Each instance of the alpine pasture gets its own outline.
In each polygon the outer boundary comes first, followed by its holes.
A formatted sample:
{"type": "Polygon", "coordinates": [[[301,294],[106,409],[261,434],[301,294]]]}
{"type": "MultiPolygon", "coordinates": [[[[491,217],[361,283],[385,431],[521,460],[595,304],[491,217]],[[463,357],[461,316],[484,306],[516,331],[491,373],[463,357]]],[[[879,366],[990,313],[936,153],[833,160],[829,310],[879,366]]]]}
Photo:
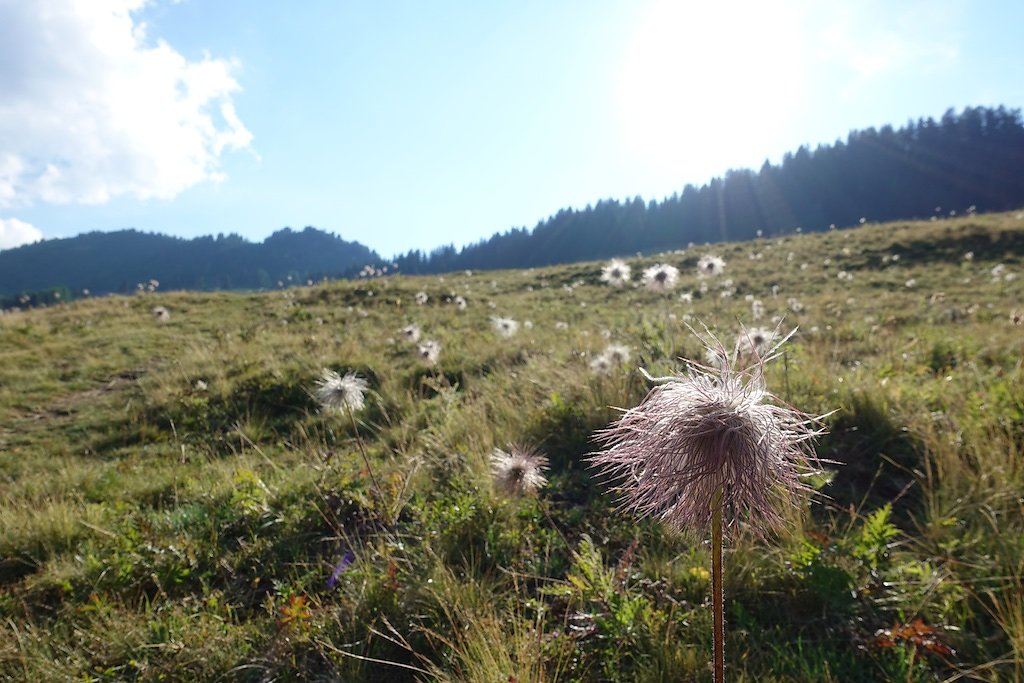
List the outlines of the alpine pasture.
{"type": "Polygon", "coordinates": [[[754,356],[796,328],[764,373],[770,391],[797,410],[828,417],[814,450],[823,462],[781,531],[763,536],[741,517],[730,526],[725,562],[726,678],[733,681],[1024,681],[1024,214],[1012,212],[782,236],[532,270],[368,278],[253,293],[163,292],[93,298],[0,315],[0,679],[30,681],[711,681],[712,624],[707,540],[630,514],[587,457],[601,447],[592,437],[644,398],[656,377],[682,372],[685,359],[715,365],[695,332],[710,331],[731,352],[754,356]]]}

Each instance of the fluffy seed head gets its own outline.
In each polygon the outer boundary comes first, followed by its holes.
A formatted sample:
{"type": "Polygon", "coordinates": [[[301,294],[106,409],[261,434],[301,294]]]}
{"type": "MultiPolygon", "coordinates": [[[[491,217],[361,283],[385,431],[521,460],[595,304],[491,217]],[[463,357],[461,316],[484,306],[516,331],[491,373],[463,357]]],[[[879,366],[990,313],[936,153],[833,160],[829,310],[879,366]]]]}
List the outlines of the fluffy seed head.
{"type": "Polygon", "coordinates": [[[630,351],[629,347],[619,344],[610,344],[605,350],[604,355],[613,363],[619,365],[627,363],[630,357],[630,351]]]}
{"type": "Polygon", "coordinates": [[[600,279],[610,285],[618,287],[623,285],[630,280],[631,274],[631,267],[619,259],[612,259],[602,268],[601,277],[600,279]]]}
{"type": "Polygon", "coordinates": [[[157,306],[152,309],[152,314],[157,321],[163,323],[169,322],[171,317],[169,310],[163,306],[157,306]]]}
{"type": "Polygon", "coordinates": [[[364,397],[368,387],[367,381],[354,373],[348,373],[343,376],[332,370],[324,368],[320,379],[317,383],[315,394],[323,410],[330,412],[356,412],[364,407],[364,397]]]}
{"type": "Polygon", "coordinates": [[[435,365],[438,360],[441,348],[441,344],[434,340],[427,340],[418,345],[418,356],[421,362],[429,366],[435,365]]]}
{"type": "Polygon", "coordinates": [[[415,324],[410,324],[400,330],[400,335],[404,341],[414,344],[418,342],[421,336],[421,330],[419,326],[415,324]]]}
{"type": "Polygon", "coordinates": [[[697,265],[698,275],[702,277],[712,277],[720,275],[724,272],[726,262],[720,257],[712,255],[704,255],[698,261],[697,265]]]}
{"type": "Polygon", "coordinates": [[[414,298],[415,302],[419,305],[424,305],[429,301],[429,296],[425,291],[420,291],[415,294],[414,298]]]}
{"type": "Polygon", "coordinates": [[[509,444],[507,452],[496,447],[490,456],[493,482],[499,490],[509,495],[528,495],[533,494],[547,483],[544,473],[548,463],[546,457],[532,450],[509,444]]]}
{"type": "Polygon", "coordinates": [[[780,527],[785,519],[781,509],[794,500],[796,494],[810,490],[799,478],[817,464],[809,441],[821,432],[821,420],[781,404],[764,386],[762,361],[743,371],[734,370],[722,345],[716,342],[713,355],[721,361],[718,369],[691,364],[686,374],[664,379],[665,383],[655,386],[637,407],[627,410],[616,422],[594,435],[605,450],[590,454],[590,462],[602,475],[616,480],[623,507],[639,515],[657,518],[680,530],[704,531],[709,526],[717,491],[722,491],[721,503],[733,518],[746,517],[758,533],[780,527]]]}
{"type": "Polygon", "coordinates": [[[754,355],[759,358],[765,355],[766,350],[770,348],[776,337],[776,331],[765,328],[753,327],[742,331],[739,335],[737,339],[736,347],[738,351],[738,356],[747,356],[754,355]]]}
{"type": "Polygon", "coordinates": [[[491,318],[492,327],[501,337],[508,338],[513,336],[518,332],[519,324],[516,320],[509,318],[495,316],[491,318]]]}
{"type": "Polygon", "coordinates": [[[596,356],[591,360],[590,365],[591,371],[595,374],[601,375],[610,372],[612,368],[612,362],[604,353],[596,356]]]}
{"type": "Polygon", "coordinates": [[[653,292],[664,292],[671,291],[676,285],[679,276],[679,272],[677,268],[673,266],[665,264],[658,264],[644,270],[642,277],[642,282],[647,289],[653,292]]]}

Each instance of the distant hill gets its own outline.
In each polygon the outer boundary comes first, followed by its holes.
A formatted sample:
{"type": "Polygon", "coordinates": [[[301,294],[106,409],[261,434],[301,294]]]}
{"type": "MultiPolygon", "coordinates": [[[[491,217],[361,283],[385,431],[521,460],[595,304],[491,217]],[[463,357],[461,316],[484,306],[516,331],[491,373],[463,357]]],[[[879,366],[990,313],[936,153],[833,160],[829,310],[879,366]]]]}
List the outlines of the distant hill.
{"type": "Polygon", "coordinates": [[[184,239],[132,230],[87,233],[72,238],[48,240],[0,252],[0,296],[64,288],[72,296],[87,288],[94,294],[133,291],[139,283],[158,280],[160,289],[253,289],[275,287],[279,281],[303,282],[307,279],[350,272],[368,263],[378,262],[381,258],[367,247],[308,226],[302,232],[286,228],[274,233],[261,243],[252,243],[237,235],[184,239]]]}
{"type": "MultiPolygon", "coordinates": [[[[920,119],[896,130],[892,126],[851,132],[845,142],[799,149],[774,166],[766,161],[759,171],[735,170],[702,186],[689,185],[663,201],[603,200],[582,210],[564,209],[530,229],[513,229],[459,249],[450,244],[428,253],[412,251],[393,259],[403,274],[447,272],[466,269],[522,268],[684,248],[690,243],[742,240],[801,229],[810,232],[871,222],[947,216],[954,212],[1011,210],[1024,206],[1024,122],[1019,109],[978,107],[946,112],[940,120],[920,119]]],[[[0,252],[0,307],[12,305],[21,292],[37,292],[32,304],[51,302],[54,288],[71,297],[87,287],[95,294],[132,291],[138,283],[157,279],[161,289],[226,289],[275,287],[278,281],[302,282],[326,275],[352,276],[367,264],[383,265],[379,256],[364,246],[309,227],[300,232],[285,228],[258,245],[234,235],[187,240],[132,230],[108,233],[93,232],[69,239],[51,240],[0,252]]]]}

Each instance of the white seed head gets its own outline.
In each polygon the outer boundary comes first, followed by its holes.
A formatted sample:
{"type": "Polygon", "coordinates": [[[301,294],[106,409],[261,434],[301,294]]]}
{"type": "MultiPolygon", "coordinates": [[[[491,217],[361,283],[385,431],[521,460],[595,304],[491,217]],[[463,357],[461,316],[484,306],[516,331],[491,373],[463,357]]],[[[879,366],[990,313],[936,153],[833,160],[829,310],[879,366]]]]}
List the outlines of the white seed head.
{"type": "Polygon", "coordinates": [[[363,408],[365,393],[369,387],[367,381],[354,373],[348,373],[343,376],[332,370],[324,368],[316,386],[315,395],[323,410],[330,412],[357,412],[363,408]]]}
{"type": "Polygon", "coordinates": [[[714,255],[704,255],[698,260],[697,267],[698,275],[702,277],[713,277],[721,275],[724,271],[726,263],[722,258],[714,255]]]}
{"type": "Polygon", "coordinates": [[[649,291],[656,292],[666,292],[674,289],[679,277],[679,272],[676,267],[666,264],[657,264],[644,270],[642,277],[642,283],[649,291]]]}
{"type": "Polygon", "coordinates": [[[516,320],[509,318],[494,316],[491,320],[492,327],[498,335],[504,338],[509,338],[513,336],[518,332],[519,324],[516,320]]]}
{"type": "Polygon", "coordinates": [[[508,495],[530,495],[535,493],[547,483],[544,473],[548,465],[546,457],[534,451],[510,444],[508,452],[496,447],[490,457],[493,481],[497,489],[508,495]]]}
{"type": "Polygon", "coordinates": [[[612,286],[618,287],[622,286],[631,279],[631,267],[620,259],[611,259],[602,269],[600,280],[612,286]]]}
{"type": "Polygon", "coordinates": [[[639,515],[657,518],[680,530],[704,530],[709,526],[717,495],[721,492],[721,505],[736,517],[747,518],[758,533],[782,526],[785,518],[782,508],[793,503],[796,494],[810,492],[799,478],[817,465],[809,440],[821,433],[820,420],[781,404],[765,387],[762,362],[740,372],[733,368],[721,343],[706,344],[720,363],[718,369],[691,364],[686,374],[664,379],[664,383],[654,387],[637,407],[625,411],[617,421],[594,435],[605,450],[590,454],[590,462],[602,475],[617,480],[623,507],[639,515]]]}

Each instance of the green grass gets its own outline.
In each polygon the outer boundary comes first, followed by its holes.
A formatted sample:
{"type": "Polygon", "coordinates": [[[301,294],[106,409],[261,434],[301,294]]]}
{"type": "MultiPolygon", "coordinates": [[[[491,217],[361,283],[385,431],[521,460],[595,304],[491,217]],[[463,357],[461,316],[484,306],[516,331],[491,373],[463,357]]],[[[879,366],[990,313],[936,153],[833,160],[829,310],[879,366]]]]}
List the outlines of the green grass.
{"type": "Polygon", "coordinates": [[[657,524],[625,517],[585,465],[591,433],[643,398],[648,387],[637,366],[658,377],[680,368],[679,358],[704,358],[686,323],[704,324],[729,343],[745,325],[800,327],[783,356],[766,370],[770,389],[804,412],[832,413],[817,453],[835,463],[823,496],[794,516],[793,532],[766,543],[740,528],[726,555],[728,677],[737,681],[1024,681],[1024,385],[1022,328],[1011,323],[1011,311],[1024,309],[1024,267],[1024,218],[999,214],[708,246],[629,260],[635,272],[660,261],[681,267],[682,283],[672,296],[601,285],[599,262],[541,269],[341,282],[258,294],[174,292],[94,299],[0,316],[0,680],[151,681],[177,680],[710,681],[711,631],[706,549],[701,539],[677,537],[657,524]],[[536,447],[550,459],[549,483],[535,499],[505,499],[490,484],[489,453],[510,443],[536,447]],[[320,412],[311,393],[324,367],[368,378],[368,406],[353,420],[320,412]],[[693,266],[705,252],[723,255],[735,294],[722,299],[719,279],[702,295],[693,266]],[[438,367],[424,367],[398,332],[412,322],[443,345],[438,367]],[[631,363],[598,376],[589,364],[612,341],[631,347],[631,363]],[[918,619],[930,630],[915,641],[876,634],[918,619]],[[494,314],[532,323],[507,340],[491,331],[494,314]],[[331,571],[348,550],[356,559],[329,588],[331,571]],[[766,319],[754,322],[747,294],[764,302],[766,319]],[[457,294],[470,302],[462,313],[444,299],[457,294]],[[172,311],[166,324],[150,315],[157,304],[172,311]]]}

